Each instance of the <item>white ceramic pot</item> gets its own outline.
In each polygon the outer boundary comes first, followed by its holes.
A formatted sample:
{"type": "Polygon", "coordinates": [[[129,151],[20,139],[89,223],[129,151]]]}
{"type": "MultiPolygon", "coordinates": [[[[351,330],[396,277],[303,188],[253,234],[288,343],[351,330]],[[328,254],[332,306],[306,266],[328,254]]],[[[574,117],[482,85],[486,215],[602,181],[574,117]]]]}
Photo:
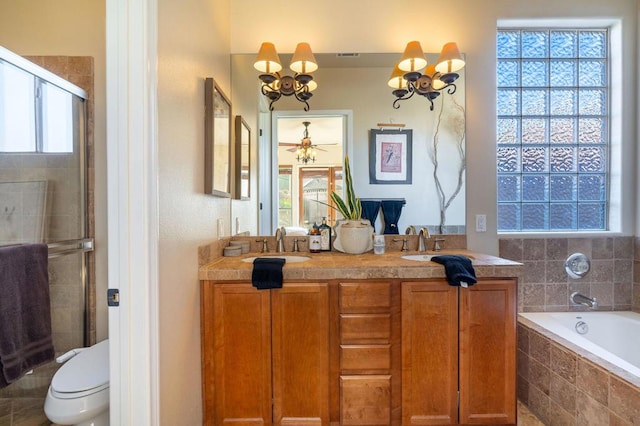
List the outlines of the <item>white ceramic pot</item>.
{"type": "Polygon", "coordinates": [[[336,236],[334,243],[334,247],[341,252],[352,254],[360,254],[369,251],[373,249],[373,233],[374,229],[370,224],[369,220],[363,219],[358,220],[343,220],[339,221],[335,228],[336,236]]]}

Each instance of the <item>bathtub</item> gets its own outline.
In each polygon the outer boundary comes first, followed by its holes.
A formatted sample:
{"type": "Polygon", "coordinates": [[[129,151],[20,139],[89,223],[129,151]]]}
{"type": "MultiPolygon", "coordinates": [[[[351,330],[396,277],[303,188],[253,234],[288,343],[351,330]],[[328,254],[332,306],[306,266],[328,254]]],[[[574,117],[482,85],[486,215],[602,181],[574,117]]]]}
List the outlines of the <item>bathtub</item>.
{"type": "Polygon", "coordinates": [[[573,312],[521,313],[520,316],[529,320],[541,327],[610,363],[624,370],[637,378],[640,378],[640,314],[634,312],[622,311],[596,312],[589,311],[585,312],[573,312]]]}
{"type": "Polygon", "coordinates": [[[525,405],[545,424],[590,425],[609,425],[614,420],[621,424],[640,425],[640,331],[640,314],[623,311],[592,312],[578,312],[520,313],[518,317],[518,360],[517,391],[518,399],[525,405]]]}

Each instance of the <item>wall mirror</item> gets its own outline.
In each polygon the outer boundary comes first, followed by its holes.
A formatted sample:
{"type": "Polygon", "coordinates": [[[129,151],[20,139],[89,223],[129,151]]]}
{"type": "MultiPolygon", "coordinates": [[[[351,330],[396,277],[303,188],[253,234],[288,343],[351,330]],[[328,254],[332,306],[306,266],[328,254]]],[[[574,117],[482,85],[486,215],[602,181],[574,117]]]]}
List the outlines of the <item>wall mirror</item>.
{"type": "Polygon", "coordinates": [[[231,197],[231,103],[212,78],[206,78],[205,83],[205,193],[222,197],[231,197]]]}
{"type": "MultiPolygon", "coordinates": [[[[258,72],[253,68],[254,54],[232,54],[232,88],[234,108],[238,106],[254,115],[242,114],[249,124],[262,132],[262,136],[256,135],[253,141],[260,166],[258,193],[259,234],[271,235],[278,224],[279,205],[278,190],[280,166],[277,154],[278,142],[298,142],[302,139],[303,121],[310,121],[309,131],[314,138],[314,120],[337,114],[347,117],[342,130],[344,137],[341,154],[350,156],[355,192],[363,199],[379,199],[400,198],[406,200],[398,222],[398,227],[402,233],[409,225],[429,227],[430,231],[452,234],[465,233],[465,89],[464,69],[460,72],[455,95],[442,94],[435,102],[434,110],[430,112],[428,101],[418,96],[401,102],[398,109],[393,108],[394,97],[387,83],[394,65],[400,57],[400,53],[342,55],[332,54],[315,54],[319,68],[313,75],[318,87],[309,101],[310,111],[303,111],[303,104],[291,97],[283,97],[274,104],[274,111],[270,112],[259,90],[258,72]],[[372,129],[379,130],[378,123],[391,123],[404,124],[404,129],[411,129],[413,134],[412,183],[403,185],[375,184],[369,182],[369,134],[372,129]],[[279,118],[290,118],[297,127],[292,135],[286,137],[278,127],[279,118]]],[[[291,55],[280,54],[280,58],[286,73],[291,55]]],[[[431,63],[436,61],[438,54],[427,54],[427,60],[431,63]]],[[[304,204],[303,195],[298,190],[299,205],[304,204]]],[[[294,216],[301,211],[288,206],[294,216]]],[[[318,164],[323,153],[319,152],[316,160],[318,164]]],[[[298,169],[314,165],[297,165],[298,169]]],[[[339,174],[334,183],[339,186],[339,174]]],[[[381,227],[379,223],[375,227],[378,233],[381,227]]],[[[232,210],[232,217],[238,215],[232,210]]]]}

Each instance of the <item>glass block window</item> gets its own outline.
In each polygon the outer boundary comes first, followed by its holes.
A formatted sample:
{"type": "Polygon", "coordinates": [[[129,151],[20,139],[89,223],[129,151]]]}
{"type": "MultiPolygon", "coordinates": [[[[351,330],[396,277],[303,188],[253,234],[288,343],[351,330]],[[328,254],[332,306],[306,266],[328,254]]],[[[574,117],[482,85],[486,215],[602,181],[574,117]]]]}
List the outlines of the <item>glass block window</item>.
{"type": "Polygon", "coordinates": [[[604,29],[498,29],[497,36],[497,166],[498,232],[593,231],[607,229],[609,142],[609,92],[608,31],[604,29]]]}

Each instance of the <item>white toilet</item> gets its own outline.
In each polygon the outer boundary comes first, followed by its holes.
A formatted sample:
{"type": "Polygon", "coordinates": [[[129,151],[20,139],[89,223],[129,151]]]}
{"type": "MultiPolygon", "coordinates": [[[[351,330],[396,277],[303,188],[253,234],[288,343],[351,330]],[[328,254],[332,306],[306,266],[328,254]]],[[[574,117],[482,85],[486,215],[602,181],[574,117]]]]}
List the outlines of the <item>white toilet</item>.
{"type": "Polygon", "coordinates": [[[107,339],[89,348],[71,351],[59,358],[73,356],[54,375],[45,400],[44,409],[47,418],[56,424],[65,425],[92,426],[109,426],[109,347],[107,339]],[[73,351],[78,351],[74,357],[73,351]]]}

